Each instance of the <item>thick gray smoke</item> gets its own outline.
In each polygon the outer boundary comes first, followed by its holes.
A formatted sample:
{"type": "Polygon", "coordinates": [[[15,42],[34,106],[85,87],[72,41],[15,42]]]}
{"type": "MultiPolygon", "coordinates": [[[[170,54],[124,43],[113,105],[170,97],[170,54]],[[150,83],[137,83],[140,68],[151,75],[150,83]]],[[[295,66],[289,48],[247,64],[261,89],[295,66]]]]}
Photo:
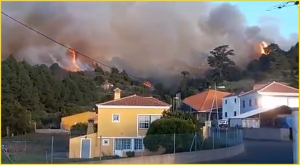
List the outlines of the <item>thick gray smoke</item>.
{"type": "MultiPolygon", "coordinates": [[[[209,51],[220,45],[227,44],[235,50],[236,56],[232,58],[237,64],[242,65],[256,56],[259,50],[255,45],[263,41],[274,42],[287,49],[298,41],[298,34],[286,39],[281,36],[277,27],[272,25],[265,25],[254,27],[249,27],[244,15],[237,7],[226,3],[216,6],[209,2],[2,2],[2,11],[23,22],[43,33],[99,61],[124,69],[130,73],[142,76],[162,77],[166,75],[179,75],[182,70],[193,72],[198,72],[200,67],[205,63],[209,51]]],[[[54,61],[67,68],[71,65],[70,56],[66,55],[66,49],[25,28],[6,17],[2,17],[2,59],[13,53],[19,59],[24,59],[33,64],[45,63],[51,65],[54,61]]],[[[92,62],[82,57],[78,57],[82,64],[92,62]]]]}

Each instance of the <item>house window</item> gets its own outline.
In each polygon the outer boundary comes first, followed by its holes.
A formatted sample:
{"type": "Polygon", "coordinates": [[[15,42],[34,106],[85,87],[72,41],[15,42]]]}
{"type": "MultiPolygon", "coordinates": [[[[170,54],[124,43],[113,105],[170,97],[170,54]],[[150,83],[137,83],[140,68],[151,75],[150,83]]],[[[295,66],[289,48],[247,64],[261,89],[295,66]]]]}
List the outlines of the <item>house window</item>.
{"type": "Polygon", "coordinates": [[[134,150],[142,150],[143,148],[143,139],[139,138],[138,139],[134,139],[134,150]]]}
{"type": "Polygon", "coordinates": [[[225,112],[225,118],[227,118],[227,112],[225,112]]]}
{"type": "Polygon", "coordinates": [[[148,129],[150,125],[150,116],[139,116],[139,120],[138,118],[139,122],[138,120],[139,124],[139,129],[148,129]]]}
{"type": "Polygon", "coordinates": [[[252,105],[252,101],[253,100],[249,99],[249,107],[253,106],[252,105]]]}
{"type": "Polygon", "coordinates": [[[151,123],[155,121],[156,120],[160,119],[162,117],[159,115],[152,115],[154,116],[150,116],[150,121],[151,123]]]}
{"type": "Polygon", "coordinates": [[[238,115],[237,114],[236,110],[235,112],[234,110],[234,116],[238,115]]]}
{"type": "Polygon", "coordinates": [[[132,145],[131,141],[133,140],[129,139],[115,139],[115,149],[118,150],[131,150],[131,143],[132,145]]]}
{"type": "Polygon", "coordinates": [[[102,141],[102,145],[105,146],[109,146],[109,139],[103,139],[102,141]]]}
{"type": "Polygon", "coordinates": [[[234,102],[235,104],[237,101],[235,97],[234,102]]]}
{"type": "Polygon", "coordinates": [[[148,129],[150,126],[150,124],[161,117],[160,115],[151,115],[153,116],[149,115],[142,115],[138,117],[139,127],[139,129],[148,129]]]}
{"type": "Polygon", "coordinates": [[[258,101],[256,97],[255,99],[255,106],[259,105],[258,104],[258,101]]]}
{"type": "Polygon", "coordinates": [[[227,104],[227,100],[225,100],[225,104],[227,104]]]}
{"type": "Polygon", "coordinates": [[[244,109],[245,107],[245,100],[243,100],[242,105],[244,109]]]}
{"type": "Polygon", "coordinates": [[[112,122],[120,122],[120,115],[118,114],[113,114],[112,117],[112,122]]]}

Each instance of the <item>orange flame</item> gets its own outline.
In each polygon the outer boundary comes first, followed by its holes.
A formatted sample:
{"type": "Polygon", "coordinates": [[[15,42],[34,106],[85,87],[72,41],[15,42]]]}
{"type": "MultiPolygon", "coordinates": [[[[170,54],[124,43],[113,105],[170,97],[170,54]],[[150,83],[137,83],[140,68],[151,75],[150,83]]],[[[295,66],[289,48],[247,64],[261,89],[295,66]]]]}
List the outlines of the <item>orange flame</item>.
{"type": "Polygon", "coordinates": [[[73,69],[71,70],[76,71],[81,71],[84,69],[82,69],[77,65],[76,56],[76,52],[74,50],[70,49],[69,50],[69,51],[72,55],[72,59],[73,69]]]}
{"type": "Polygon", "coordinates": [[[269,54],[267,53],[266,53],[265,48],[268,47],[267,43],[263,41],[262,42],[259,46],[260,46],[261,55],[262,54],[269,54]]]}
{"type": "Polygon", "coordinates": [[[152,88],[152,84],[148,81],[146,81],[142,84],[145,86],[149,88],[152,88]]]}

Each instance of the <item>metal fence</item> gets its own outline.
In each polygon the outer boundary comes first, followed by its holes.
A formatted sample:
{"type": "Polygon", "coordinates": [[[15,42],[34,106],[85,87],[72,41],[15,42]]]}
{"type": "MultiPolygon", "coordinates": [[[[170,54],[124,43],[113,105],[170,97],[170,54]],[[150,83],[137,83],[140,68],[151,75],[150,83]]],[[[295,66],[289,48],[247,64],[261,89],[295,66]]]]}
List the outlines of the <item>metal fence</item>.
{"type": "MultiPolygon", "coordinates": [[[[205,139],[202,133],[194,134],[160,134],[136,138],[126,138],[110,139],[115,141],[111,143],[113,151],[108,151],[103,147],[98,148],[101,157],[91,158],[92,159],[69,158],[69,154],[74,151],[69,151],[69,140],[75,135],[65,134],[33,134],[29,136],[6,138],[2,138],[2,144],[7,148],[7,152],[2,150],[2,163],[41,163],[45,164],[60,163],[73,163],[87,161],[95,161],[118,158],[123,156],[128,157],[146,156],[170,153],[191,152],[195,151],[216,149],[229,147],[238,145],[243,143],[242,131],[238,129],[225,130],[211,129],[209,136],[205,139]],[[117,150],[122,152],[116,153],[117,150]]],[[[103,139],[96,138],[91,140],[98,140],[98,145],[103,146],[103,139]]],[[[80,150],[79,146],[77,150],[80,150]]]]}
{"type": "MultiPolygon", "coordinates": [[[[133,139],[132,147],[128,150],[136,152],[134,156],[144,156],[162,154],[171,153],[190,152],[204,150],[210,150],[229,147],[238,145],[243,143],[242,131],[238,129],[225,130],[215,129],[211,129],[209,136],[205,138],[202,133],[194,134],[160,134],[147,136],[142,138],[144,146],[144,149],[135,151],[136,146],[133,139]]],[[[122,156],[128,156],[126,152],[122,156]]]]}
{"type": "Polygon", "coordinates": [[[2,137],[2,163],[14,164],[17,163],[23,163],[27,164],[34,163],[54,163],[54,159],[61,157],[66,158],[68,157],[69,147],[70,134],[65,133],[57,134],[32,133],[34,134],[30,134],[12,137],[2,137]]]}

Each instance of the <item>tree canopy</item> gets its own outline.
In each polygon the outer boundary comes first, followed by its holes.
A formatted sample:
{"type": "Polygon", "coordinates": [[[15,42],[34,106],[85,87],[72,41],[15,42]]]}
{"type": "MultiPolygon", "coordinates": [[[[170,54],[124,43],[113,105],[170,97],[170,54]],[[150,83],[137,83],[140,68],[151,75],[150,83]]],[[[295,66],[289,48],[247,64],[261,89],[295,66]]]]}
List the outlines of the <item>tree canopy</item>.
{"type": "Polygon", "coordinates": [[[165,148],[166,153],[172,153],[174,150],[174,139],[175,141],[175,151],[178,152],[188,151],[190,149],[191,143],[193,139],[195,134],[199,133],[199,125],[197,120],[191,115],[177,112],[175,113],[164,111],[162,118],[155,121],[151,123],[150,128],[149,128],[143,141],[146,148],[151,151],[155,152],[161,147],[165,148]]]}
{"type": "Polygon", "coordinates": [[[96,67],[95,72],[70,72],[59,67],[59,64],[54,64],[49,67],[45,65],[39,65],[31,66],[25,61],[17,62],[12,55],[7,59],[2,62],[2,129],[4,135],[8,132],[11,134],[21,134],[32,131],[35,128],[59,128],[61,117],[67,116],[90,110],[92,110],[92,106],[96,103],[107,101],[112,99],[112,89],[107,91],[101,87],[106,80],[111,82],[117,87],[124,89],[122,93],[123,96],[134,94],[149,96],[152,91],[148,88],[144,87],[141,83],[130,79],[125,71],[120,72],[115,68],[111,69],[111,73],[105,73],[100,67],[96,67]]]}
{"type": "MultiPolygon", "coordinates": [[[[64,69],[55,63],[48,67],[44,64],[31,66],[25,61],[17,61],[12,55],[2,62],[2,127],[3,135],[8,132],[11,134],[20,134],[31,131],[35,128],[59,128],[61,117],[67,116],[85,111],[92,110],[94,104],[97,103],[111,100],[113,96],[113,89],[103,87],[106,83],[110,83],[115,87],[122,89],[122,97],[134,94],[145,96],[153,96],[171,104],[176,93],[181,92],[181,99],[185,98],[207,89],[214,83],[225,86],[227,92],[237,92],[250,90],[255,83],[262,83],[272,81],[277,81],[289,83],[294,87],[298,88],[299,60],[299,42],[286,51],[282,50],[279,46],[274,43],[265,48],[265,53],[249,62],[247,66],[238,66],[233,62],[234,50],[230,50],[230,45],[222,45],[217,47],[210,52],[210,56],[207,59],[207,64],[211,67],[206,70],[205,75],[193,75],[189,70],[184,70],[178,73],[178,77],[181,77],[181,84],[176,86],[159,82],[153,83],[153,89],[145,86],[141,80],[130,76],[123,70],[113,67],[109,70],[105,70],[96,65],[95,70],[93,71],[71,72],[64,69]]],[[[165,120],[170,116],[176,116],[176,114],[164,114],[165,120]]]]}
{"type": "Polygon", "coordinates": [[[198,92],[205,90],[210,86],[211,86],[215,83],[219,85],[223,85],[227,88],[222,90],[224,90],[227,92],[238,92],[250,90],[257,83],[266,83],[272,81],[276,81],[288,83],[292,86],[298,88],[299,56],[299,43],[297,43],[288,50],[286,51],[282,50],[277,44],[272,43],[264,49],[264,53],[260,55],[256,58],[249,61],[247,65],[243,66],[237,66],[233,61],[233,56],[235,56],[234,50],[229,49],[230,45],[225,45],[219,46],[214,49],[210,51],[210,55],[207,59],[207,64],[211,67],[206,71],[205,76],[192,76],[186,77],[181,84],[188,87],[180,89],[185,89],[184,93],[187,93],[186,97],[198,92]]]}

